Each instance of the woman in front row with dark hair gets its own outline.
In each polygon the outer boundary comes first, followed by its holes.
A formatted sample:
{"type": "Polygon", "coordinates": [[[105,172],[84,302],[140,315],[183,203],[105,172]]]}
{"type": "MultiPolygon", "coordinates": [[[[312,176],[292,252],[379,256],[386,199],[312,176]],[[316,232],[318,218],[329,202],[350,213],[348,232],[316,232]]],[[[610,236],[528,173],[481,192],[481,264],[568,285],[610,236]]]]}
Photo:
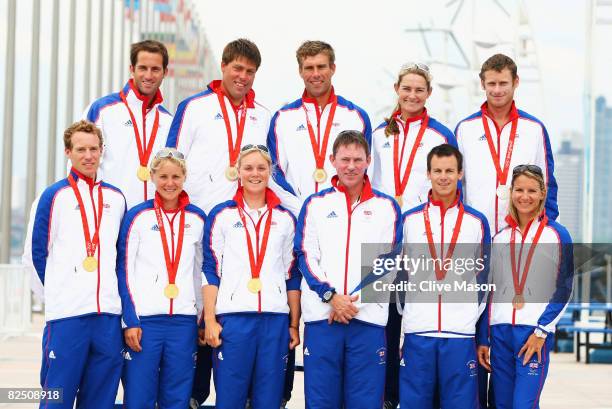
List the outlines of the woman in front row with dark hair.
{"type": "Polygon", "coordinates": [[[510,191],[509,213],[506,219],[508,226],[496,235],[493,242],[490,277],[496,289],[480,323],[478,355],[480,364],[491,370],[496,408],[501,409],[538,408],[542,389],[549,369],[549,351],[553,347],[555,326],[564,312],[572,292],[574,266],[572,240],[565,227],[554,221],[548,219],[544,212],[547,191],[542,170],[536,165],[521,165],[514,168],[510,191]]]}
{"type": "Polygon", "coordinates": [[[117,271],[123,311],[124,337],[127,345],[123,377],[125,392],[125,408],[134,409],[158,407],[162,409],[184,409],[188,407],[192,385],[197,337],[197,322],[202,270],[202,242],[205,220],[204,211],[189,203],[189,197],[183,189],[186,172],[185,160],[182,153],[172,148],[164,148],[157,153],[150,166],[151,178],[156,187],[155,198],[144,202],[130,209],[123,220],[118,242],[118,254],[117,271]]]}
{"type": "Polygon", "coordinates": [[[293,253],[293,243],[296,221],[292,214],[280,206],[280,200],[268,187],[272,164],[268,149],[262,145],[245,145],[241,150],[237,164],[240,184],[233,199],[217,205],[211,210],[206,224],[204,244],[204,271],[207,283],[203,288],[205,329],[205,342],[213,348],[214,375],[217,409],[239,409],[245,407],[247,396],[251,397],[250,405],[254,409],[280,408],[282,397],[288,348],[292,349],[299,344],[300,290],[301,276],[296,266],[293,253]]]}

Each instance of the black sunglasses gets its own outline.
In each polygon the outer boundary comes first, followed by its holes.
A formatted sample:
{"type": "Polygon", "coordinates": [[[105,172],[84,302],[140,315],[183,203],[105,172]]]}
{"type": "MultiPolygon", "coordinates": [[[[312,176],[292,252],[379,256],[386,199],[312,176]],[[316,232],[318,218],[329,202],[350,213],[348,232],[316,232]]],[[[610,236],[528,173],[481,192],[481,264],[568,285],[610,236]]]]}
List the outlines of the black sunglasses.
{"type": "Polygon", "coordinates": [[[541,168],[539,166],[535,165],[523,164],[524,165],[519,165],[514,168],[513,171],[513,176],[515,176],[525,172],[525,170],[543,177],[543,172],[541,168]]]}

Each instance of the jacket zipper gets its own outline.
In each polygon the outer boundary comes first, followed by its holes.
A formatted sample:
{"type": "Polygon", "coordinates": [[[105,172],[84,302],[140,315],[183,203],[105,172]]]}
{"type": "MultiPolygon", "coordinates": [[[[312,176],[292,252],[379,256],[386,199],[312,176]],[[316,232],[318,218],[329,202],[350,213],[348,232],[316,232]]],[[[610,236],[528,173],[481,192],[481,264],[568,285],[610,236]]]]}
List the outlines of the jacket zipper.
{"type": "MultiPolygon", "coordinates": [[[[444,264],[444,219],[446,211],[440,205],[441,221],[441,242],[440,255],[443,268],[444,264]]],[[[442,332],[442,310],[441,303],[442,295],[438,293],[438,332],[442,332]]]]}

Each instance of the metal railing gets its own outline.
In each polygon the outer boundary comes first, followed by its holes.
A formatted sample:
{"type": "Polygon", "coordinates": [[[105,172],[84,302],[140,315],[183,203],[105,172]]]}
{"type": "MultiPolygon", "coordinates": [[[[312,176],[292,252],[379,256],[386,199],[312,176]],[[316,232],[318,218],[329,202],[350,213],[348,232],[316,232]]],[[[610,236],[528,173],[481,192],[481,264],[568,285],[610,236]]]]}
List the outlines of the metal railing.
{"type": "Polygon", "coordinates": [[[20,334],[26,331],[30,328],[32,320],[31,303],[30,276],[22,265],[13,264],[9,265],[5,264],[0,264],[0,338],[7,336],[20,334]]]}

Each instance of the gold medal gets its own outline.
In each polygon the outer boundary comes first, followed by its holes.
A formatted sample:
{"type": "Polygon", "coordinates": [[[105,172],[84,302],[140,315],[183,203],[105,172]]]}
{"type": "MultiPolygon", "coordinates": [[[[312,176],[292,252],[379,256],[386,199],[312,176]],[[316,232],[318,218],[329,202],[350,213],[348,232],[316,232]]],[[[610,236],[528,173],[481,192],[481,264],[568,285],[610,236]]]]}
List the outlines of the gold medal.
{"type": "Polygon", "coordinates": [[[403,197],[400,195],[396,196],[395,195],[395,200],[396,200],[400,208],[402,208],[403,204],[403,197]]]}
{"type": "Polygon", "coordinates": [[[318,183],[324,183],[327,179],[327,174],[324,168],[317,168],[313,173],[313,179],[318,183]]]}
{"type": "Polygon", "coordinates": [[[87,256],[84,260],[82,264],[83,268],[88,272],[92,272],[96,270],[98,265],[97,260],[92,256],[87,256]]]}
{"type": "Polygon", "coordinates": [[[140,181],[145,182],[149,180],[150,178],[150,173],[147,167],[145,166],[140,166],[137,171],[137,176],[140,181]]]}
{"type": "Polygon", "coordinates": [[[512,304],[515,310],[520,310],[524,307],[525,303],[525,300],[522,294],[519,294],[515,295],[512,301],[512,304]]]}
{"type": "Polygon", "coordinates": [[[172,299],[177,298],[179,291],[178,286],[175,284],[170,283],[166,286],[164,290],[164,294],[167,298],[172,299]]]}
{"type": "Polygon", "coordinates": [[[258,278],[251,278],[248,283],[247,287],[249,291],[255,294],[262,290],[262,283],[260,279],[258,278]]]}
{"type": "Polygon", "coordinates": [[[225,177],[230,181],[236,181],[238,178],[238,171],[236,167],[234,166],[228,166],[226,169],[225,173],[225,177]]]}

